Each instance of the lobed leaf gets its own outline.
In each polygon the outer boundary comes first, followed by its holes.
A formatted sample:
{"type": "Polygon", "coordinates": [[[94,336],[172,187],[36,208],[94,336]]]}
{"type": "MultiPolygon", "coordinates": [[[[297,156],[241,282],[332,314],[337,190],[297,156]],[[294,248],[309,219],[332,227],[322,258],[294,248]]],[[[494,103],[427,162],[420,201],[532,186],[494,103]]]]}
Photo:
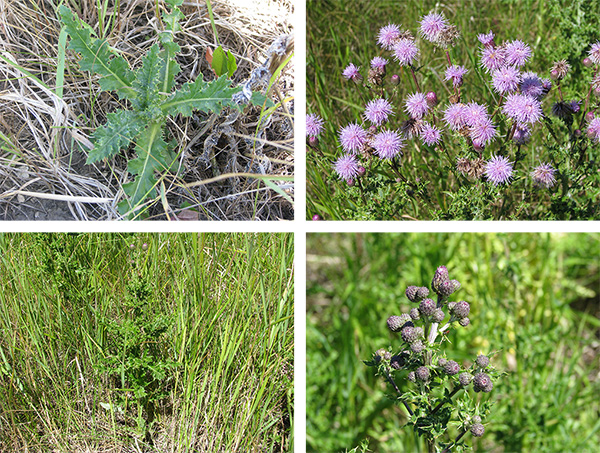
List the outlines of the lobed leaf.
{"type": "Polygon", "coordinates": [[[95,146],[90,152],[86,163],[90,164],[112,156],[118,153],[120,149],[126,147],[138,135],[144,124],[144,118],[134,111],[124,110],[119,110],[107,115],[107,121],[105,125],[100,127],[93,133],[92,138],[95,146]]]}
{"type": "Polygon", "coordinates": [[[211,111],[216,112],[220,111],[223,106],[228,106],[240,108],[231,99],[234,94],[242,89],[239,87],[232,88],[226,74],[216,80],[209,82],[204,82],[201,74],[195,81],[186,83],[176,92],[163,102],[161,108],[164,114],[174,115],[181,114],[185,116],[191,116],[194,109],[206,112],[211,111]]]}
{"type": "Polygon", "coordinates": [[[142,66],[135,74],[135,79],[133,82],[133,87],[137,93],[136,99],[132,101],[136,107],[141,110],[148,108],[157,97],[159,90],[159,78],[161,70],[165,66],[165,62],[159,55],[159,48],[158,44],[154,44],[142,60],[142,66]]]}
{"type": "Polygon", "coordinates": [[[61,5],[58,11],[70,37],[69,48],[81,55],[80,65],[81,69],[103,76],[99,83],[104,91],[116,91],[120,98],[130,98],[135,94],[131,86],[134,75],[125,59],[121,56],[117,56],[110,48],[106,40],[92,37],[93,31],[89,25],[81,22],[68,7],[61,5]]]}

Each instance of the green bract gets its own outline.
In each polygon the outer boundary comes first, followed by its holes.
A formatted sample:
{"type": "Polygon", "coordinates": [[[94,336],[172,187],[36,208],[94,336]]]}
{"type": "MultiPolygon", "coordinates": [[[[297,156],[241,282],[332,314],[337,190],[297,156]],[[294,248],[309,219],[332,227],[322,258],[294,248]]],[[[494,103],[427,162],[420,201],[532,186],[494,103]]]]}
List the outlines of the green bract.
{"type": "Polygon", "coordinates": [[[159,34],[160,45],[155,43],[142,60],[142,67],[133,71],[126,60],[112,49],[106,40],[93,37],[93,29],[87,24],[82,22],[64,5],[60,6],[59,13],[70,39],[69,48],[81,55],[80,69],[101,75],[99,83],[102,90],[116,92],[120,99],[130,100],[131,109],[121,109],[109,114],[107,123],[95,131],[92,136],[94,147],[89,153],[87,165],[113,156],[134,142],[137,157],[129,161],[127,169],[136,178],[122,186],[126,197],[118,206],[120,213],[130,218],[139,217],[144,214],[140,209],[144,201],[155,196],[157,181],[154,173],[170,170],[176,157],[164,136],[164,129],[168,115],[191,116],[194,110],[218,112],[224,107],[243,109],[231,99],[242,88],[232,87],[227,72],[212,82],[204,81],[201,73],[194,82],[186,82],[177,90],[173,90],[175,75],[181,70],[174,57],[181,49],[173,40],[173,34],[180,29],[179,20],[184,17],[177,7],[181,0],[170,0],[171,12],[162,12],[165,31],[159,34]]]}

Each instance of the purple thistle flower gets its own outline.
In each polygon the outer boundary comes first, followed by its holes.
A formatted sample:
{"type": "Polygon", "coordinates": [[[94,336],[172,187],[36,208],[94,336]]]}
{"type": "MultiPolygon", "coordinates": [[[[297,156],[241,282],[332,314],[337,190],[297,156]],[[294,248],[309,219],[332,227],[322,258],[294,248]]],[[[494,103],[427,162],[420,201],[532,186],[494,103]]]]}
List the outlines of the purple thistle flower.
{"type": "Polygon", "coordinates": [[[508,182],[512,176],[513,170],[513,166],[511,162],[509,162],[508,158],[501,156],[494,156],[487,162],[485,172],[487,177],[493,184],[497,186],[504,183],[508,182]]]}
{"type": "Polygon", "coordinates": [[[387,50],[391,50],[395,42],[399,38],[401,34],[400,30],[398,26],[394,24],[389,24],[383,27],[379,31],[378,38],[378,42],[383,48],[387,50]]]}
{"type": "Polygon", "coordinates": [[[359,171],[359,163],[356,157],[351,155],[344,155],[337,160],[334,165],[334,169],[341,179],[348,181],[354,179],[358,175],[359,171]]]}
{"type": "Polygon", "coordinates": [[[485,68],[487,72],[492,72],[501,68],[505,65],[505,54],[503,48],[490,46],[483,49],[481,53],[481,65],[485,68]]]}
{"type": "Polygon", "coordinates": [[[420,23],[420,33],[423,37],[431,42],[435,43],[439,43],[441,34],[445,31],[448,26],[448,23],[445,17],[441,14],[431,12],[427,15],[423,17],[420,23]]]}
{"type": "Polygon", "coordinates": [[[348,80],[352,80],[356,82],[358,82],[363,79],[359,72],[360,68],[360,67],[355,66],[355,65],[351,63],[343,70],[342,75],[348,80]]]}
{"type": "Polygon", "coordinates": [[[600,117],[595,117],[597,118],[594,118],[589,122],[587,131],[587,135],[592,141],[596,143],[600,142],[600,117]]]}
{"type": "Polygon", "coordinates": [[[532,54],[531,49],[527,44],[519,40],[515,40],[505,44],[504,49],[506,57],[506,63],[517,67],[521,67],[528,61],[532,54]]]}
{"type": "Polygon", "coordinates": [[[402,137],[397,131],[385,130],[375,135],[371,143],[376,153],[381,159],[391,159],[399,154],[404,145],[402,137]]]}
{"type": "Polygon", "coordinates": [[[494,45],[494,33],[490,30],[491,31],[487,34],[479,34],[477,37],[478,39],[486,48],[491,46],[492,48],[494,45]]]}
{"type": "Polygon", "coordinates": [[[464,109],[464,114],[465,122],[467,126],[473,126],[481,122],[486,121],[489,117],[486,106],[477,103],[473,101],[467,104],[464,109]]]}
{"type": "Polygon", "coordinates": [[[460,129],[466,125],[466,106],[461,103],[456,104],[452,104],[445,110],[444,115],[444,120],[451,129],[456,131],[460,129]]]}
{"type": "Polygon", "coordinates": [[[376,125],[380,125],[388,120],[388,115],[393,114],[393,108],[391,104],[385,99],[376,99],[369,102],[365,108],[364,117],[371,122],[376,125]]]}
{"type": "Polygon", "coordinates": [[[417,119],[421,119],[427,112],[429,108],[427,101],[426,96],[422,93],[417,92],[409,96],[406,101],[406,105],[405,110],[412,118],[417,119]]]}
{"type": "Polygon", "coordinates": [[[371,68],[376,69],[380,71],[383,71],[388,63],[388,60],[381,57],[374,57],[371,61],[371,68]]]}
{"type": "Polygon", "coordinates": [[[425,122],[420,132],[420,137],[424,144],[431,146],[438,144],[441,140],[441,131],[436,127],[425,122]]]}
{"type": "Polygon", "coordinates": [[[580,110],[581,101],[573,100],[568,103],[573,114],[574,113],[578,113],[580,110]]]}
{"type": "Polygon", "coordinates": [[[345,151],[351,154],[355,154],[363,147],[367,140],[367,133],[359,124],[352,123],[342,129],[339,136],[341,145],[345,151]]]}
{"type": "Polygon", "coordinates": [[[411,65],[416,58],[417,58],[419,54],[419,50],[412,39],[404,38],[396,41],[393,47],[394,56],[401,66],[411,65]]]}
{"type": "Polygon", "coordinates": [[[493,72],[492,79],[493,86],[496,92],[503,94],[508,92],[512,92],[516,91],[519,86],[521,80],[519,72],[515,67],[507,67],[501,68],[493,72]]]}
{"type": "Polygon", "coordinates": [[[557,182],[554,175],[556,171],[550,164],[546,164],[544,163],[535,168],[531,173],[533,180],[535,186],[550,188],[557,182]]]}
{"type": "Polygon", "coordinates": [[[316,139],[323,129],[324,120],[320,116],[316,114],[306,114],[306,136],[312,139],[316,139]]]}
{"type": "Polygon", "coordinates": [[[598,65],[599,63],[600,65],[600,41],[597,42],[593,44],[592,45],[590,51],[588,52],[588,56],[593,63],[598,65]]]}
{"type": "Polygon", "coordinates": [[[518,94],[512,94],[507,97],[502,111],[508,116],[513,119],[519,124],[533,124],[540,120],[542,116],[542,110],[540,102],[529,96],[518,94]]]}
{"type": "Polygon", "coordinates": [[[520,90],[522,94],[530,96],[539,100],[544,96],[544,90],[543,83],[536,73],[528,72],[521,75],[520,90]]]}
{"type": "Polygon", "coordinates": [[[528,143],[531,137],[531,129],[526,125],[517,125],[517,126],[513,135],[513,142],[518,145],[523,145],[528,143]]]}
{"type": "Polygon", "coordinates": [[[497,134],[496,128],[491,119],[486,119],[473,125],[470,130],[470,135],[474,145],[481,147],[486,146],[497,134]]]}
{"type": "Polygon", "coordinates": [[[445,73],[445,81],[452,79],[454,88],[460,87],[463,82],[463,76],[469,71],[465,67],[457,65],[453,65],[448,67],[445,73]]]}

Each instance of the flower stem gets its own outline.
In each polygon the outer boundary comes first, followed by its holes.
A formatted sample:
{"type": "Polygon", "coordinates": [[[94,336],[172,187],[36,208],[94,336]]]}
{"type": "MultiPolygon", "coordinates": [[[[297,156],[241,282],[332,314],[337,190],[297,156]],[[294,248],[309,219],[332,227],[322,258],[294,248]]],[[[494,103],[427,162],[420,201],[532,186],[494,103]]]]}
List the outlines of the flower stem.
{"type": "Polygon", "coordinates": [[[417,79],[416,76],[413,66],[411,65],[410,67],[412,76],[416,86],[418,92],[421,92],[421,89],[417,79]]]}
{"type": "Polygon", "coordinates": [[[446,453],[450,451],[450,450],[464,435],[468,431],[464,430],[459,436],[458,435],[454,442],[443,450],[442,453],[446,453]]]}
{"type": "MultiPolygon", "coordinates": [[[[402,396],[402,392],[400,391],[392,377],[387,369],[386,368],[385,373],[386,378],[388,381],[393,387],[398,394],[398,395],[402,396]]],[[[402,402],[409,413],[411,417],[415,414],[413,412],[406,402],[402,400],[402,402]]]]}

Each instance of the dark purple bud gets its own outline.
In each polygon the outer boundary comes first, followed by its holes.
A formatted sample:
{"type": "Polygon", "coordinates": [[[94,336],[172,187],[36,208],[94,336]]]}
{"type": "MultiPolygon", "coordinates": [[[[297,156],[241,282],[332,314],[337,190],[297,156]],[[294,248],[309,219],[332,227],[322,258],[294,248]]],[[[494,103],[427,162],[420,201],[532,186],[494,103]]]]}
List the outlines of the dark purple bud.
{"type": "Polygon", "coordinates": [[[447,297],[457,291],[461,287],[460,283],[456,280],[449,280],[451,281],[443,282],[440,286],[438,292],[439,295],[443,297],[447,297]]]}
{"type": "Polygon", "coordinates": [[[428,317],[433,315],[435,311],[436,307],[436,303],[431,299],[425,299],[420,303],[419,307],[419,311],[423,316],[428,317]]]}
{"type": "Polygon", "coordinates": [[[142,250],[146,251],[148,249],[148,245],[147,243],[143,243],[142,248],[142,250]]]}
{"type": "Polygon", "coordinates": [[[475,361],[477,366],[481,368],[486,368],[489,364],[489,359],[487,356],[483,355],[478,355],[478,356],[475,361]]]}
{"type": "Polygon", "coordinates": [[[587,122],[591,122],[595,117],[594,112],[590,111],[585,115],[585,121],[587,122]]]}
{"type": "Polygon", "coordinates": [[[448,272],[446,266],[439,266],[436,271],[433,278],[431,287],[434,291],[434,292],[438,293],[440,285],[444,282],[449,281],[449,277],[448,272]]]}
{"type": "Polygon", "coordinates": [[[586,67],[591,67],[593,64],[592,60],[590,58],[586,57],[583,60],[583,65],[586,67]]]}
{"type": "Polygon", "coordinates": [[[559,79],[559,71],[555,69],[553,69],[550,74],[552,79],[555,80],[559,79]]]}
{"type": "Polygon", "coordinates": [[[443,369],[444,367],[444,372],[449,375],[455,375],[459,373],[460,369],[460,367],[458,363],[452,360],[449,360],[444,364],[443,369]]]}
{"type": "Polygon", "coordinates": [[[311,137],[313,136],[309,137],[308,143],[310,147],[315,148],[318,146],[319,142],[318,138],[316,137],[311,137]]]}
{"type": "Polygon", "coordinates": [[[393,74],[395,75],[392,75],[391,80],[392,85],[396,86],[399,85],[400,81],[400,77],[396,74],[393,74]]]}
{"type": "Polygon", "coordinates": [[[483,436],[485,429],[484,425],[483,425],[479,423],[474,423],[476,424],[471,425],[470,430],[471,434],[475,437],[479,437],[483,436]]]}
{"type": "Polygon", "coordinates": [[[465,318],[469,315],[470,310],[470,306],[468,302],[462,301],[460,301],[453,307],[452,312],[456,318],[460,319],[465,318]]]}
{"type": "Polygon", "coordinates": [[[415,372],[415,374],[416,378],[422,381],[426,381],[429,379],[430,373],[428,368],[424,366],[420,366],[415,372]]]}
{"type": "Polygon", "coordinates": [[[463,327],[467,327],[470,323],[470,319],[467,317],[466,317],[459,320],[459,324],[463,327]]]}
{"type": "Polygon", "coordinates": [[[493,388],[493,384],[490,377],[484,373],[478,373],[474,375],[473,384],[475,392],[479,392],[482,391],[486,393],[490,392],[493,388]]]}
{"type": "Polygon", "coordinates": [[[132,250],[136,249],[135,248],[135,244],[130,244],[129,248],[132,250]]]}
{"type": "Polygon", "coordinates": [[[354,179],[349,179],[345,181],[348,183],[346,184],[351,187],[355,185],[355,183],[354,179]]]}
{"type": "Polygon", "coordinates": [[[322,220],[322,217],[320,215],[316,214],[314,216],[313,214],[312,220],[314,221],[318,221],[322,220]]]}
{"type": "Polygon", "coordinates": [[[366,171],[366,170],[363,166],[359,166],[358,169],[358,176],[362,177],[363,176],[365,175],[366,171]]]}
{"type": "Polygon", "coordinates": [[[420,319],[420,314],[418,308],[412,308],[409,313],[411,317],[412,320],[416,320],[420,319]]]}
{"type": "Polygon", "coordinates": [[[393,332],[397,332],[401,330],[408,322],[410,327],[414,326],[413,325],[410,315],[406,314],[403,314],[399,316],[392,316],[388,318],[387,323],[389,329],[393,332]]]}
{"type": "Polygon", "coordinates": [[[437,105],[438,101],[438,99],[436,93],[433,91],[429,91],[426,95],[426,101],[429,107],[433,107],[437,105]]]}
{"type": "Polygon", "coordinates": [[[462,386],[466,386],[469,385],[469,384],[473,378],[473,377],[470,373],[466,372],[464,372],[459,375],[459,381],[462,386]]]}
{"type": "Polygon", "coordinates": [[[443,320],[445,316],[445,314],[441,308],[436,308],[432,316],[432,320],[437,323],[441,323],[443,320]]]}
{"type": "Polygon", "coordinates": [[[575,129],[573,133],[574,133],[575,137],[581,137],[582,133],[583,132],[579,129],[575,129]]]}

